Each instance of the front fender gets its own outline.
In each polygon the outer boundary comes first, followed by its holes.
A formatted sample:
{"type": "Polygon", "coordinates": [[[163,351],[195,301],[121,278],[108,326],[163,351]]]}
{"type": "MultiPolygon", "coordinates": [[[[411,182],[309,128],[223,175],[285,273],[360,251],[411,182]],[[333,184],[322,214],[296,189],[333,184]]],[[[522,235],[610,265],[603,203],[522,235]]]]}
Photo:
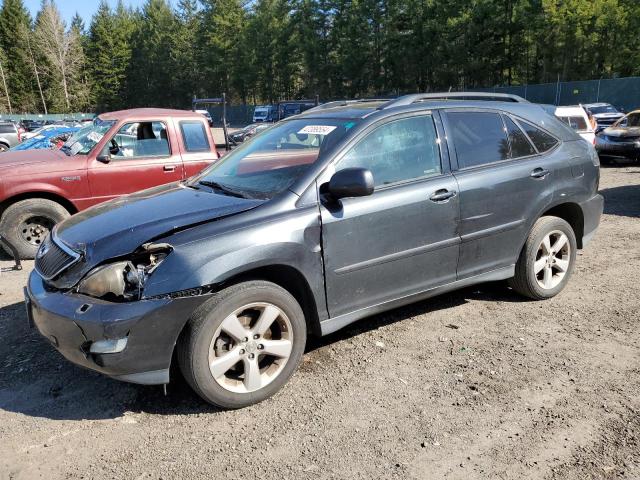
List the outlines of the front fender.
{"type": "Polygon", "coordinates": [[[320,223],[317,206],[295,210],[275,220],[210,236],[206,233],[212,226],[206,224],[164,239],[173,245],[174,250],[150,277],[145,286],[144,297],[164,295],[205,286],[215,286],[223,284],[232,278],[259,268],[274,266],[284,266],[296,269],[306,280],[318,307],[325,305],[323,268],[321,247],[320,223]]]}

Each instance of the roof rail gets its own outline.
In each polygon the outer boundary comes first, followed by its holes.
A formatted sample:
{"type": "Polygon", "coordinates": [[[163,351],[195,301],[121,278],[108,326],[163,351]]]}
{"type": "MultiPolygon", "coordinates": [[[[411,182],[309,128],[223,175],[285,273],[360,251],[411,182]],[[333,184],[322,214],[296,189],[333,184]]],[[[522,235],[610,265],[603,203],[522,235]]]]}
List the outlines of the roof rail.
{"type": "Polygon", "coordinates": [[[444,92],[442,93],[430,93],[405,95],[390,101],[379,107],[380,110],[392,107],[410,105],[418,102],[430,100],[465,100],[496,101],[525,103],[529,103],[527,100],[519,96],[510,94],[486,92],[444,92]]]}
{"type": "Polygon", "coordinates": [[[343,100],[333,101],[324,103],[317,106],[304,112],[305,113],[314,111],[318,111],[337,107],[346,106],[360,103],[379,102],[387,102],[390,100],[387,98],[382,99],[378,98],[362,98],[364,99],[343,100]]]}

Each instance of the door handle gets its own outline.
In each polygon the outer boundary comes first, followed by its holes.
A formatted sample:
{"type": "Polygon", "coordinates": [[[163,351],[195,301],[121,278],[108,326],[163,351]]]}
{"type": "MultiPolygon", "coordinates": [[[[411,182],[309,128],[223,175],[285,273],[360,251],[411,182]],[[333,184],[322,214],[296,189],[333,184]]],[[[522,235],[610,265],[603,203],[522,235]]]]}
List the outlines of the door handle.
{"type": "Polygon", "coordinates": [[[543,179],[547,177],[551,172],[548,170],[543,168],[537,167],[539,168],[535,168],[530,174],[530,177],[539,179],[543,179]]]}
{"type": "Polygon", "coordinates": [[[174,172],[175,170],[175,166],[173,165],[164,165],[163,169],[165,173],[166,172],[174,172]]]}
{"type": "Polygon", "coordinates": [[[444,189],[439,189],[430,196],[429,199],[434,202],[439,203],[446,203],[450,199],[457,195],[457,191],[451,191],[444,189]]]}

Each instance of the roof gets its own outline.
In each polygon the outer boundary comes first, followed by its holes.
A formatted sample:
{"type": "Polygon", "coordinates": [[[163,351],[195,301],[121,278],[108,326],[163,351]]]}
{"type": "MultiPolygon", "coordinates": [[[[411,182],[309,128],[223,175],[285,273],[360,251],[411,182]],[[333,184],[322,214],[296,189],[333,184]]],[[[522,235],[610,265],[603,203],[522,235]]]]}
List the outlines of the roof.
{"type": "Polygon", "coordinates": [[[190,117],[201,116],[201,114],[187,110],[155,108],[138,108],[134,109],[130,109],[104,113],[99,115],[100,118],[104,120],[117,120],[131,118],[135,117],[140,118],[163,117],[190,117]]]}
{"type": "Polygon", "coordinates": [[[532,104],[514,96],[505,97],[492,94],[481,94],[460,92],[462,95],[444,94],[425,94],[409,95],[390,100],[386,99],[362,100],[347,100],[327,103],[306,111],[292,118],[332,118],[361,119],[380,112],[396,112],[409,109],[450,108],[458,107],[483,108],[495,107],[503,110],[516,112],[525,110],[530,111],[532,107],[539,108],[537,104],[532,104]],[[474,99],[464,98],[467,96],[474,99]]]}

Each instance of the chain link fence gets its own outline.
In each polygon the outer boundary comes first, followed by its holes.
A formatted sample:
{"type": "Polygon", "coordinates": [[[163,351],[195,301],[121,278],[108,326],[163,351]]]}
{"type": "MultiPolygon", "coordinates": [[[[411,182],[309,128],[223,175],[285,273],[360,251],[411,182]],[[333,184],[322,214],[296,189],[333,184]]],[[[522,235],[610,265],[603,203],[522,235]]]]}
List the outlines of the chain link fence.
{"type": "Polygon", "coordinates": [[[539,103],[557,105],[572,105],[601,102],[610,103],[621,111],[628,112],[640,107],[640,77],[627,77],[621,78],[539,84],[529,85],[486,88],[474,89],[478,91],[513,94],[518,95],[534,103],[539,103]]]}

